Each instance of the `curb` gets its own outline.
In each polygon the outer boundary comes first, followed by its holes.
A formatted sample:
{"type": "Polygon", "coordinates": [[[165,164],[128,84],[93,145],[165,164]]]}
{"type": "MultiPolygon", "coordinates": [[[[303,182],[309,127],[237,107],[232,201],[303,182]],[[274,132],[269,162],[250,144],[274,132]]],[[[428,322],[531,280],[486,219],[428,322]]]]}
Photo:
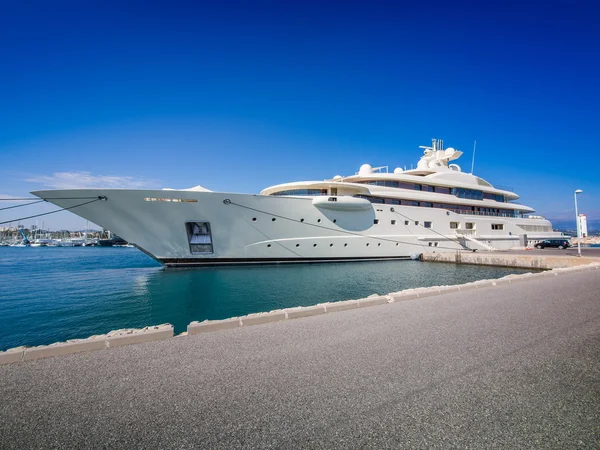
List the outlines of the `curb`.
{"type": "Polygon", "coordinates": [[[174,336],[173,326],[169,324],[146,327],[142,329],[130,329],[116,330],[104,335],[91,336],[90,338],[56,343],[44,346],[28,347],[19,347],[14,349],[10,349],[4,352],[0,352],[0,365],[26,361],[32,361],[48,357],[59,356],[83,352],[108,349],[125,345],[161,340],[170,338],[174,336]]]}

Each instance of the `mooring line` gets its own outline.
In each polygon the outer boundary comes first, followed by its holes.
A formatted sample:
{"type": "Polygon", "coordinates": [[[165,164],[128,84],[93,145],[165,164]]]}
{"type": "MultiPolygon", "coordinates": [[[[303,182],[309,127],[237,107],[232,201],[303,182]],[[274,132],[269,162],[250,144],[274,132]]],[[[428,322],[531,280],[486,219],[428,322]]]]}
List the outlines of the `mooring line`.
{"type": "MultiPolygon", "coordinates": [[[[101,200],[106,201],[108,197],[104,196],[97,196],[93,200],[76,205],[59,209],[44,213],[19,218],[6,221],[0,222],[0,226],[7,223],[18,222],[29,219],[48,215],[63,211],[70,210],[82,206],[101,200]]],[[[87,198],[93,198],[92,196],[87,198]]],[[[66,198],[60,198],[63,199],[68,199],[66,198]]]]}
{"type": "Polygon", "coordinates": [[[0,208],[0,211],[5,210],[11,209],[15,208],[28,206],[43,202],[47,201],[45,200],[41,199],[43,200],[38,200],[30,203],[15,205],[7,207],[0,208]]]}

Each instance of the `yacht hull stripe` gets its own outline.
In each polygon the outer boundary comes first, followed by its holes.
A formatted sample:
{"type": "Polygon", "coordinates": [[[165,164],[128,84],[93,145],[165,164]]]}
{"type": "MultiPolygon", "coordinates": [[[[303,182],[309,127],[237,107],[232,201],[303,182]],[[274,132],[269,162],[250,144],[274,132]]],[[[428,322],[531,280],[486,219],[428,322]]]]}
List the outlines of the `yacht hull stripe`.
{"type": "Polygon", "coordinates": [[[158,258],[156,259],[167,266],[175,266],[179,267],[192,266],[206,266],[229,265],[264,264],[282,264],[305,263],[338,262],[376,261],[391,260],[403,260],[410,259],[410,256],[388,256],[386,257],[333,257],[311,258],[304,258],[300,257],[296,258],[158,258]]]}

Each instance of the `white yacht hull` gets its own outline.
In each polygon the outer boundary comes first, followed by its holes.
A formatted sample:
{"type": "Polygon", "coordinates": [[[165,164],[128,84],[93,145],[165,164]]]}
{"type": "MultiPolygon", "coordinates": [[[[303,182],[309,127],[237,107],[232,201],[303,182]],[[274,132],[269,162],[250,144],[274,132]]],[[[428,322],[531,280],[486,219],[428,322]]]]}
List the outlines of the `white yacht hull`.
{"type": "MultiPolygon", "coordinates": [[[[442,209],[374,204],[368,209],[332,209],[313,204],[313,197],[272,196],[207,192],[161,190],[129,190],[92,189],[88,190],[57,190],[32,192],[37,196],[66,209],[90,201],[85,197],[103,199],[73,208],[72,212],[113,232],[167,266],[274,263],[371,260],[407,258],[425,251],[455,251],[467,247],[484,251],[489,245],[496,249],[506,249],[519,245],[519,235],[526,233],[515,223],[550,223],[536,219],[520,219],[500,217],[467,216],[442,209]],[[204,222],[210,224],[212,253],[191,253],[189,234],[185,224],[189,222],[204,222]],[[483,243],[458,237],[455,229],[450,229],[450,221],[475,223],[475,230],[463,230],[483,243]],[[502,230],[492,230],[491,223],[504,225],[502,230]],[[431,228],[423,228],[424,221],[431,222],[431,228]]],[[[543,233],[543,238],[557,233],[543,233]]]]}

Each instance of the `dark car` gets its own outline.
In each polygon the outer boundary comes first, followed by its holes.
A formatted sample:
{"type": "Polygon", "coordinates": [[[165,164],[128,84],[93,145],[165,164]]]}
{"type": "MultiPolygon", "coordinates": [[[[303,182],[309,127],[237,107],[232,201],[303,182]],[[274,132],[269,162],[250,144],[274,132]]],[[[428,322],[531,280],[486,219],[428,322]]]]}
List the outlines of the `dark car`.
{"type": "Polygon", "coordinates": [[[571,245],[569,241],[564,239],[549,239],[547,240],[541,241],[535,245],[535,248],[540,249],[547,248],[545,247],[552,248],[565,249],[570,247],[571,245]]]}

